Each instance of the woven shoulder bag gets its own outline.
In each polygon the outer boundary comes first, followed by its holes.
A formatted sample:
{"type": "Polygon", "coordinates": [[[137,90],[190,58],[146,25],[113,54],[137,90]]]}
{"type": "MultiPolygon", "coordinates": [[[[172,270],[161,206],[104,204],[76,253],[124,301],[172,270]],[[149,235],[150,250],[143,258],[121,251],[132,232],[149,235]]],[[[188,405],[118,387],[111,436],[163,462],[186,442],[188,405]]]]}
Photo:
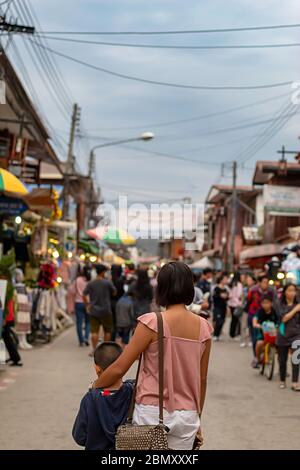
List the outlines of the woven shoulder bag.
{"type": "Polygon", "coordinates": [[[133,424],[133,417],[138,379],[141,365],[141,357],[140,357],[137,371],[136,380],[128,415],[127,422],[119,427],[116,434],[116,450],[168,450],[167,429],[164,425],[163,420],[163,406],[164,354],[163,329],[163,321],[161,313],[157,312],[158,335],[159,389],[159,417],[157,425],[137,425],[133,424]]]}

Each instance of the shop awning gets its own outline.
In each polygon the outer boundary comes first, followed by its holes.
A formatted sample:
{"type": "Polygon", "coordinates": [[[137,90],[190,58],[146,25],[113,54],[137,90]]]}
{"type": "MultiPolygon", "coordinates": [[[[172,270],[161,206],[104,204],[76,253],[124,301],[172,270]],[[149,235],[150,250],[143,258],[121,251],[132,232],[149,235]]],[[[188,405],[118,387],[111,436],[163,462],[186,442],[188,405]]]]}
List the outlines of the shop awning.
{"type": "Polygon", "coordinates": [[[245,250],[240,253],[240,262],[244,262],[248,259],[264,257],[277,255],[282,253],[282,252],[284,248],[281,244],[263,244],[256,246],[252,247],[245,250]]]}
{"type": "Polygon", "coordinates": [[[192,264],[188,266],[192,269],[196,269],[213,268],[214,266],[214,265],[210,259],[206,256],[205,256],[199,260],[196,261],[192,264]]]}

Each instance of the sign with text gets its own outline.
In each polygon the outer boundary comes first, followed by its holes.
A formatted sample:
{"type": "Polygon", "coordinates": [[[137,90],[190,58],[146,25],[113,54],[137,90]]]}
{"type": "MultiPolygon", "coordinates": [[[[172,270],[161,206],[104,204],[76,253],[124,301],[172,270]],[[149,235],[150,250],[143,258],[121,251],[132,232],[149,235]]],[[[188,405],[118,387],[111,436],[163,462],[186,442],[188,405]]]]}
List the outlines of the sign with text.
{"type": "Polygon", "coordinates": [[[283,216],[300,216],[300,187],[288,186],[264,185],[263,193],[264,205],[265,209],[272,215],[283,216]]]}
{"type": "Polygon", "coordinates": [[[28,206],[22,200],[15,198],[9,198],[4,196],[0,196],[0,215],[3,216],[16,216],[21,214],[27,210],[28,206]]]}

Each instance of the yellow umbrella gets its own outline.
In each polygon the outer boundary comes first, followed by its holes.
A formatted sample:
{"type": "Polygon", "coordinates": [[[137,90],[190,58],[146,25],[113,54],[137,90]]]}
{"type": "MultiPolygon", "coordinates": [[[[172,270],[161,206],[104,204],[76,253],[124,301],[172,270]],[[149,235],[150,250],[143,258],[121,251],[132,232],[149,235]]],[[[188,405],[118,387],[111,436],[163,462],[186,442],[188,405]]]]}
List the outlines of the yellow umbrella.
{"type": "Polygon", "coordinates": [[[21,181],[14,175],[6,170],[2,168],[0,168],[0,192],[11,193],[15,195],[23,195],[21,196],[28,194],[28,191],[21,181]]]}
{"type": "Polygon", "coordinates": [[[113,264],[121,265],[125,263],[125,259],[122,258],[122,257],[115,255],[113,262],[113,264]]]}

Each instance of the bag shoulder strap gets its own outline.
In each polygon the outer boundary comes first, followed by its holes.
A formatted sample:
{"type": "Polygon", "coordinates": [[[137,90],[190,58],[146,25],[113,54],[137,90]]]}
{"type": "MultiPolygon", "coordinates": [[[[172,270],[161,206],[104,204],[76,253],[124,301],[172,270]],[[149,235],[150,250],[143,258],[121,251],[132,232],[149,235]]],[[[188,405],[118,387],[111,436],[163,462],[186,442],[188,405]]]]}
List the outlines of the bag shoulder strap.
{"type": "MultiPolygon", "coordinates": [[[[157,320],[158,347],[158,354],[159,392],[159,424],[163,424],[163,401],[164,379],[164,343],[163,324],[163,320],[162,316],[160,312],[156,312],[157,320]]],[[[135,383],[132,396],[128,414],[127,423],[132,424],[133,416],[134,411],[138,380],[141,366],[142,358],[142,353],[139,359],[135,383]]]]}
{"type": "Polygon", "coordinates": [[[163,320],[161,312],[156,312],[157,317],[158,337],[158,350],[159,372],[159,424],[163,425],[163,401],[164,379],[164,339],[163,324],[163,320]]]}

